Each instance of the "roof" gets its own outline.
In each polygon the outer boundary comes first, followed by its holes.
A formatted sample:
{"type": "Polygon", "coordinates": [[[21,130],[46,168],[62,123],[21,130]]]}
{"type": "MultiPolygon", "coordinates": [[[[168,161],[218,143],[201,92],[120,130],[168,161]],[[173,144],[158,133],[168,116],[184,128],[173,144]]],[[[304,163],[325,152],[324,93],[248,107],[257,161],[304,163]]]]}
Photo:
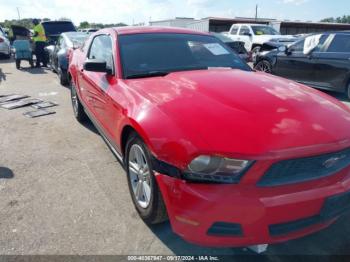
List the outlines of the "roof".
{"type": "Polygon", "coordinates": [[[113,28],[119,35],[130,34],[155,33],[172,33],[191,34],[208,35],[208,33],[201,32],[193,30],[183,28],[171,27],[164,27],[144,26],[138,26],[134,27],[130,26],[126,26],[124,27],[115,27],[113,28]]]}

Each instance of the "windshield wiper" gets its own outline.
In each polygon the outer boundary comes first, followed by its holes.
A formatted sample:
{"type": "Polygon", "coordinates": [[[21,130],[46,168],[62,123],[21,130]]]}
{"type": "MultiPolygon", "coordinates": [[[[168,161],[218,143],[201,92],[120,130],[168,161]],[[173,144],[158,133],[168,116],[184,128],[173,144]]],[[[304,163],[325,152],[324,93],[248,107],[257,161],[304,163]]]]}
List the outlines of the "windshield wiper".
{"type": "Polygon", "coordinates": [[[142,73],[136,74],[134,74],[126,76],[126,79],[130,79],[143,78],[151,77],[164,76],[168,75],[171,72],[163,71],[151,71],[149,72],[142,73]]]}

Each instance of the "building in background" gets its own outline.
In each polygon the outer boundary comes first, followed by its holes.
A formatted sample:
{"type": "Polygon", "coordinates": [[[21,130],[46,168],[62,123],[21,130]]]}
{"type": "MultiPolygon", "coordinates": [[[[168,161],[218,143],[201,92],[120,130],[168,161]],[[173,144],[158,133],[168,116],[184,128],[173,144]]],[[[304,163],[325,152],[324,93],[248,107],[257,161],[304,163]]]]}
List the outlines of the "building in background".
{"type": "Polygon", "coordinates": [[[253,18],[245,18],[241,17],[231,18],[207,17],[202,19],[198,19],[182,17],[177,17],[172,19],[157,21],[150,21],[150,26],[161,26],[180,27],[192,29],[200,31],[209,32],[225,32],[229,30],[232,24],[241,23],[246,23],[263,24],[270,25],[276,29],[276,30],[280,31],[282,35],[288,35],[305,34],[309,33],[329,31],[350,30],[350,24],[329,23],[319,22],[314,22],[290,21],[286,20],[282,21],[274,19],[270,19],[260,18],[257,19],[253,18]]]}

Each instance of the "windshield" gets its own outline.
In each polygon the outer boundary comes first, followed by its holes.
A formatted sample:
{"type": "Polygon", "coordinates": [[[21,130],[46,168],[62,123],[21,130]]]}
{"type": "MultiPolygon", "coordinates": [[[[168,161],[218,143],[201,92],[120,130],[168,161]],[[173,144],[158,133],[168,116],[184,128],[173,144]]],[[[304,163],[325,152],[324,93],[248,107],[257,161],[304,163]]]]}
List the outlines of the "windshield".
{"type": "Polygon", "coordinates": [[[155,34],[145,34],[123,35],[119,36],[119,42],[124,78],[137,78],[138,74],[141,77],[163,75],[176,71],[195,70],[200,70],[207,69],[211,67],[219,67],[240,69],[250,71],[250,67],[221,42],[213,36],[182,34],[177,34],[157,33],[155,34]]]}
{"type": "Polygon", "coordinates": [[[273,28],[268,26],[252,26],[252,29],[255,35],[280,35],[280,33],[273,28]]]}
{"type": "Polygon", "coordinates": [[[213,33],[213,35],[219,39],[224,42],[232,42],[234,41],[230,38],[226,36],[221,33],[213,33]]]}

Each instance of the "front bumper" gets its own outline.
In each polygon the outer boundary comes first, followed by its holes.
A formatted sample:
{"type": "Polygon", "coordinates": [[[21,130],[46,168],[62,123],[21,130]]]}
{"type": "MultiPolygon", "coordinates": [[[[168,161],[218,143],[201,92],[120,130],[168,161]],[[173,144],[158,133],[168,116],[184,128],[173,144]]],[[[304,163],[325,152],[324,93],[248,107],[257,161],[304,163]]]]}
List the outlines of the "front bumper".
{"type": "Polygon", "coordinates": [[[164,199],[173,231],[189,242],[205,246],[220,247],[228,247],[278,243],[301,237],[323,229],[333,223],[341,213],[324,211],[328,199],[333,196],[350,192],[350,168],[346,168],[334,176],[304,183],[285,186],[262,188],[258,187],[254,184],[242,183],[235,185],[198,184],[185,181],[157,173],[156,178],[164,199]]]}

